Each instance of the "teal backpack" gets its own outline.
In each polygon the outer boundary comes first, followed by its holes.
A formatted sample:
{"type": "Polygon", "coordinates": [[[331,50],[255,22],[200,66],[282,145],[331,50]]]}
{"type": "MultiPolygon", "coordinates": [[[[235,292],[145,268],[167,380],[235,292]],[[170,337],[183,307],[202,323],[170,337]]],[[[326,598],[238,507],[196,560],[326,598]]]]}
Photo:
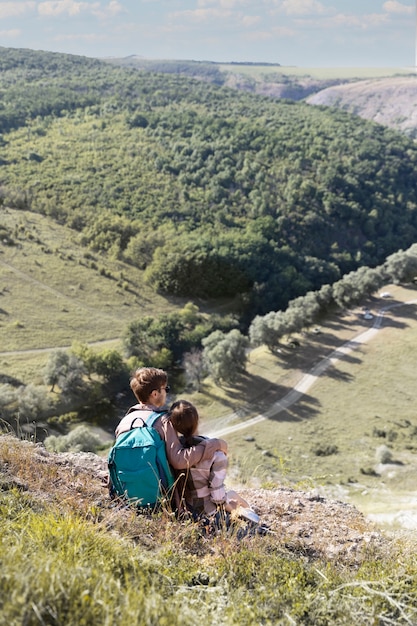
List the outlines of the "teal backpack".
{"type": "Polygon", "coordinates": [[[147,508],[155,508],[163,497],[170,495],[174,482],[174,478],[167,460],[165,443],[153,426],[156,420],[161,416],[162,412],[154,412],[145,420],[139,415],[140,411],[132,408],[132,422],[129,430],[118,437],[108,456],[108,466],[110,478],[110,493],[126,499],[140,507],[147,508]],[[136,420],[141,420],[143,425],[135,426],[136,420]]]}

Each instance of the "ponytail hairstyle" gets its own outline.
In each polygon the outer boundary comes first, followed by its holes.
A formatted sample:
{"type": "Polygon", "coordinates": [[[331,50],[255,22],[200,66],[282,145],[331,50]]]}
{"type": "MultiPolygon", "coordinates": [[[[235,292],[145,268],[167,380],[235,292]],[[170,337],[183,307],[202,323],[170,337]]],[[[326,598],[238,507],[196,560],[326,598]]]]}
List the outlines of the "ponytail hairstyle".
{"type": "Polygon", "coordinates": [[[191,446],[193,438],[197,431],[199,418],[197,410],[195,406],[186,400],[179,400],[172,404],[169,411],[169,418],[176,431],[184,436],[187,446],[191,446]]]}

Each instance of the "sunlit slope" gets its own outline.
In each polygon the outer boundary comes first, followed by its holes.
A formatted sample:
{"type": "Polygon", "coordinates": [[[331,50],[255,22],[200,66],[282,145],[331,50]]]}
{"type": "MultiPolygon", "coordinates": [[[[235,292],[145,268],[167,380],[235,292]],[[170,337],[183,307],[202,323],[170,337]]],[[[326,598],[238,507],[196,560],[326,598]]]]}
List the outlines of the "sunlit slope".
{"type": "Polygon", "coordinates": [[[9,240],[4,239],[0,247],[0,267],[1,285],[0,308],[0,352],[69,346],[73,341],[90,342],[119,338],[129,322],[138,317],[172,310],[176,305],[151,291],[143,282],[141,271],[106,256],[80,248],[76,233],[37,214],[2,208],[2,226],[7,227],[12,234],[9,240]]]}
{"type": "Polygon", "coordinates": [[[323,105],[337,107],[364,118],[398,130],[415,139],[417,131],[417,115],[415,104],[417,93],[416,75],[413,76],[400,76],[385,78],[364,80],[330,87],[308,97],[307,101],[313,105],[323,105]]]}
{"type": "MultiPolygon", "coordinates": [[[[225,435],[230,444],[234,461],[242,468],[242,473],[265,481],[274,474],[280,476],[282,480],[306,480],[311,484],[336,484],[351,481],[375,487],[380,485],[381,480],[402,481],[402,488],[411,488],[409,478],[416,469],[417,436],[416,395],[414,379],[417,366],[415,347],[417,340],[417,303],[392,308],[385,313],[381,329],[368,341],[344,356],[324,372],[304,395],[286,410],[281,411],[277,408],[276,414],[250,427],[225,435]],[[383,445],[387,446],[397,467],[390,479],[385,474],[382,479],[372,475],[372,469],[377,473],[383,470],[378,464],[377,449],[383,445]]],[[[267,377],[270,381],[270,388],[253,401],[254,414],[261,414],[286,396],[297,382],[326,356],[347,341],[354,341],[355,337],[373,325],[374,320],[364,321],[362,309],[358,307],[356,311],[341,313],[339,317],[326,320],[320,328],[320,334],[301,337],[297,355],[269,357],[267,377]]],[[[383,307],[417,300],[417,289],[390,286],[391,300],[374,298],[369,303],[374,314],[383,307]]],[[[262,372],[256,361],[262,356],[253,354],[249,370],[262,372]]],[[[239,417],[229,417],[229,424],[239,423],[239,417]]],[[[222,428],[226,427],[226,419],[219,423],[222,428]]]]}

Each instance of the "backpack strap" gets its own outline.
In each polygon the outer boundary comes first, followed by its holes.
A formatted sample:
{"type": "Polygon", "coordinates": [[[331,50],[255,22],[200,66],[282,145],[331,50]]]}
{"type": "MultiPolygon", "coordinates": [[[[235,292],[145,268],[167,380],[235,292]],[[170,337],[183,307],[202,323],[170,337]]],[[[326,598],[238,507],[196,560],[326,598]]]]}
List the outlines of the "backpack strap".
{"type": "Polygon", "coordinates": [[[163,411],[157,411],[153,412],[147,419],[146,422],[146,426],[150,427],[154,427],[153,426],[157,419],[167,412],[166,410],[161,410],[163,411]]]}
{"type": "MultiPolygon", "coordinates": [[[[140,416],[134,416],[129,429],[130,430],[138,427],[134,425],[137,419],[141,419],[143,424],[139,427],[153,427],[153,425],[159,417],[167,412],[165,409],[160,411],[155,411],[150,414],[146,420],[140,416]]],[[[133,408],[127,412],[135,413],[140,411],[144,411],[144,409],[137,409],[133,408]]]]}

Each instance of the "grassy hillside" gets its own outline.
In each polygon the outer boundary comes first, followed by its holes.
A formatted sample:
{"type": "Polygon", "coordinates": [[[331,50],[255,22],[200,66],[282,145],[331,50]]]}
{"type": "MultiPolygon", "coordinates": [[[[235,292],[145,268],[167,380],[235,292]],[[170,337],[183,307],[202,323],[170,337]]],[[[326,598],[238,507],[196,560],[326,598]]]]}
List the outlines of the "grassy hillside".
{"type": "MultiPolygon", "coordinates": [[[[308,395],[277,420],[265,421],[249,432],[229,437],[232,465],[229,482],[238,486],[273,532],[264,537],[249,536],[240,541],[235,532],[205,537],[193,523],[175,521],[166,511],[151,519],[111,507],[101,483],[102,463],[88,455],[49,455],[39,446],[0,436],[0,510],[4,522],[3,545],[0,555],[2,570],[0,613],[7,623],[34,623],[52,614],[56,621],[95,624],[119,624],[131,619],[143,623],[178,623],[194,623],[197,618],[211,624],[294,623],[332,625],[369,624],[376,614],[380,623],[411,624],[416,616],[414,537],[403,532],[389,538],[372,527],[358,512],[344,504],[323,499],[312,487],[342,479],[345,470],[354,482],[350,485],[364,494],[393,481],[393,473],[405,470],[411,480],[415,474],[412,459],[412,431],[415,426],[412,375],[415,370],[413,345],[417,324],[415,306],[395,308],[387,317],[384,328],[366,345],[343,360],[309,391],[308,395]],[[384,440],[393,451],[394,464],[386,465],[386,475],[381,478],[357,474],[361,463],[374,465],[373,448],[384,440]],[[324,445],[339,443],[341,452],[325,458],[312,454],[314,444],[324,445]],[[370,432],[375,423],[380,431],[399,433],[397,439],[370,432]],[[254,478],[262,489],[242,489],[242,483],[252,484],[254,478]],[[296,471],[300,464],[306,463],[307,476],[296,471]],[[284,487],[298,481],[297,491],[284,487]],[[379,374],[369,389],[373,371],[379,374]],[[255,441],[244,439],[249,433],[255,441]]],[[[315,362],[366,327],[361,308],[324,321],[320,333],[301,337],[300,349],[275,358],[260,350],[251,357],[251,371],[259,375],[234,389],[225,390],[224,412],[230,411],[252,389],[258,406],[269,404],[315,362]],[[262,380],[271,386],[261,389],[262,380]]],[[[392,297],[384,306],[416,299],[416,290],[389,286],[392,297]]],[[[366,303],[375,314],[382,301],[375,298],[366,303]]],[[[205,395],[211,402],[216,389],[205,388],[205,395]]],[[[212,405],[205,406],[204,422],[208,423],[212,405]]]]}
{"type": "MultiPolygon", "coordinates": [[[[365,303],[375,315],[382,308],[394,305],[384,316],[381,329],[371,338],[335,363],[288,410],[280,410],[279,403],[313,366],[336,349],[371,327],[375,320],[364,320],[362,306],[322,321],[319,334],[299,335],[300,347],[283,355],[274,357],[261,348],[252,353],[248,369],[252,375],[233,402],[239,404],[251,388],[253,396],[243,408],[248,414],[244,419],[265,412],[267,419],[247,428],[224,435],[228,441],[236,476],[250,484],[266,485],[277,480],[321,489],[343,499],[353,499],[364,512],[377,515],[381,523],[397,522],[401,526],[416,528],[417,520],[414,493],[414,478],[417,467],[417,421],[414,410],[416,398],[414,379],[417,362],[414,346],[417,338],[417,290],[413,287],[388,286],[392,297],[388,300],[375,297],[365,303]],[[388,449],[391,460],[381,464],[382,446],[388,449]]],[[[197,405],[203,405],[207,423],[206,431],[214,432],[242,422],[242,412],[233,414],[225,408],[223,416],[211,423],[210,415],[217,402],[204,406],[204,396],[195,397],[197,405]]]]}
{"type": "Polygon", "coordinates": [[[99,253],[89,252],[80,246],[77,235],[71,230],[38,214],[2,208],[2,226],[11,235],[0,247],[1,296],[0,301],[0,373],[36,384],[42,383],[41,371],[51,349],[70,346],[74,340],[89,343],[114,340],[119,347],[121,337],[129,322],[141,316],[176,310],[186,302],[178,298],[168,299],[158,295],[144,283],[142,271],[99,253]]]}
{"type": "MultiPolygon", "coordinates": [[[[108,342],[119,349],[121,333],[132,320],[178,310],[191,298],[203,312],[236,313],[244,329],[255,312],[284,308],[290,298],[337,279],[340,275],[363,264],[372,264],[415,241],[417,229],[415,180],[417,155],[414,143],[400,135],[342,113],[235,92],[174,75],[146,74],[82,58],[27,51],[2,50],[4,106],[0,113],[4,157],[1,163],[0,325],[2,381],[42,384],[42,371],[50,350],[74,342],[108,342]]],[[[326,375],[331,400],[316,397],[312,391],[290,411],[256,427],[253,442],[238,434],[230,435],[233,463],[242,479],[299,481],[307,477],[315,484],[363,483],[373,488],[382,481],[373,474],[376,447],[384,442],[409,463],[404,441],[413,437],[414,418],[395,429],[388,426],[391,414],[383,413],[383,427],[378,427],[378,417],[367,417],[366,428],[361,414],[380,415],[378,394],[364,394],[363,407],[356,407],[357,392],[339,404],[340,424],[334,422],[333,399],[342,383],[355,378],[341,367],[337,391],[330,386],[334,379],[326,375]],[[340,434],[355,414],[354,445],[340,434]],[[296,423],[297,440],[291,432],[296,423]]],[[[301,347],[273,356],[261,348],[252,353],[247,372],[234,387],[207,386],[195,398],[205,421],[219,428],[267,408],[292,387],[304,371],[364,325],[362,317],[345,316],[323,321],[324,332],[299,337],[301,347]]],[[[406,350],[392,339],[392,361],[406,350]]],[[[407,351],[404,363],[414,368],[413,351],[407,351]]],[[[370,371],[391,359],[375,360],[370,371]]],[[[360,387],[366,389],[369,373],[360,387]]]]}
{"type": "MultiPolygon", "coordinates": [[[[50,349],[80,341],[120,347],[120,335],[131,320],[179,310],[190,297],[161,295],[147,278],[153,262],[161,273],[173,248],[213,262],[212,250],[241,268],[254,264],[271,272],[257,276],[258,304],[272,306],[266,295],[276,288],[283,302],[320,281],[328,282],[353,266],[384,256],[415,238],[415,146],[406,138],[342,114],[241,94],[181,78],[151,75],[139,79],[136,72],[64,55],[1,50],[2,130],[0,257],[0,382],[40,384],[50,349]]],[[[193,523],[176,521],[166,509],[155,517],[139,516],[111,505],[102,482],[104,457],[48,454],[42,446],[0,435],[0,512],[4,526],[0,542],[0,619],[6,624],[194,624],[198,619],[210,624],[297,624],[326,625],[411,624],[416,620],[415,541],[404,533],[388,539],[351,506],[321,498],[323,493],[354,500],[363,511],[416,516],[413,509],[417,421],[414,415],[417,319],[415,305],[396,308],[386,314],[382,329],[370,340],[333,365],[297,402],[281,412],[277,403],[323,358],[374,323],[364,319],[362,305],[376,313],[380,307],[416,299],[416,288],[390,285],[391,300],[382,300],[375,295],[355,310],[338,312],[322,320],[317,333],[312,328],[293,337],[300,345],[284,343],[274,355],[262,347],[250,352],[247,370],[234,385],[218,386],[206,378],[199,393],[187,394],[201,411],[203,431],[225,429],[265,412],[268,417],[254,426],[225,435],[230,447],[230,484],[241,489],[273,531],[264,537],[221,532],[208,538],[193,523]]],[[[237,288],[237,298],[192,297],[203,312],[242,312],[245,299],[237,288]]],[[[196,277],[223,275],[211,266],[196,277]]],[[[61,429],[73,426],[69,405],[61,429]]],[[[101,400],[99,386],[92,388],[90,402],[101,400]]],[[[89,406],[85,410],[90,427],[96,416],[89,406]]]]}
{"type": "MultiPolygon", "coordinates": [[[[230,458],[235,478],[250,485],[299,484],[321,487],[344,498],[358,497],[365,489],[371,497],[359,499],[361,510],[373,511],[389,496],[392,511],[400,506],[399,497],[410,493],[412,477],[416,469],[414,458],[416,421],[413,412],[414,401],[412,376],[416,366],[414,350],[416,327],[415,306],[394,309],[385,317],[382,330],[369,342],[335,365],[290,409],[271,416],[271,406],[285,396],[315,364],[374,323],[363,318],[362,305],[369,305],[374,314],[381,306],[413,300],[417,297],[415,288],[390,286],[391,300],[382,300],[376,297],[360,305],[357,310],[340,312],[321,321],[320,334],[309,332],[293,337],[301,343],[296,349],[282,345],[281,352],[274,355],[263,346],[251,352],[246,373],[235,385],[216,386],[207,378],[198,394],[187,394],[199,408],[204,432],[221,430],[266,411],[271,417],[253,427],[225,435],[230,445],[230,458]],[[394,463],[382,467],[376,460],[376,449],[386,444],[392,452],[394,463]]],[[[144,287],[141,273],[99,254],[84,256],[72,232],[36,214],[9,210],[2,215],[15,234],[14,245],[3,245],[0,260],[2,283],[1,310],[1,375],[26,383],[43,384],[43,370],[51,350],[61,346],[70,346],[74,340],[89,342],[109,341],[111,346],[121,349],[120,337],[127,324],[141,315],[178,309],[185,301],[163,299],[144,287]],[[123,275],[123,284],[119,274],[115,275],[115,266],[123,275]]],[[[125,397],[125,405],[134,399],[125,397]]]]}
{"type": "Polygon", "coordinates": [[[2,336],[1,343],[3,351],[68,345],[73,339],[77,332],[89,342],[119,337],[127,322],[135,315],[145,315],[154,312],[166,312],[184,303],[184,299],[168,299],[158,295],[144,283],[142,271],[108,256],[83,249],[76,234],[71,230],[35,213],[2,209],[2,225],[12,232],[12,239],[0,248],[0,259],[2,275],[2,336]]]}
{"type": "Polygon", "coordinates": [[[191,625],[203,620],[207,625],[298,624],[329,626],[367,626],[377,619],[380,624],[413,624],[417,612],[415,546],[413,537],[389,538],[377,531],[352,507],[303,492],[284,489],[246,492],[271,531],[265,536],[251,534],[238,519],[229,531],[222,529],[214,534],[206,534],[200,526],[187,520],[176,520],[165,506],[157,515],[138,515],[124,507],[118,508],[107,499],[102,485],[99,459],[93,455],[50,455],[43,448],[2,435],[0,439],[0,509],[3,524],[0,545],[0,621],[11,626],[23,623],[34,626],[40,623],[89,625],[150,624],[191,625]]]}

